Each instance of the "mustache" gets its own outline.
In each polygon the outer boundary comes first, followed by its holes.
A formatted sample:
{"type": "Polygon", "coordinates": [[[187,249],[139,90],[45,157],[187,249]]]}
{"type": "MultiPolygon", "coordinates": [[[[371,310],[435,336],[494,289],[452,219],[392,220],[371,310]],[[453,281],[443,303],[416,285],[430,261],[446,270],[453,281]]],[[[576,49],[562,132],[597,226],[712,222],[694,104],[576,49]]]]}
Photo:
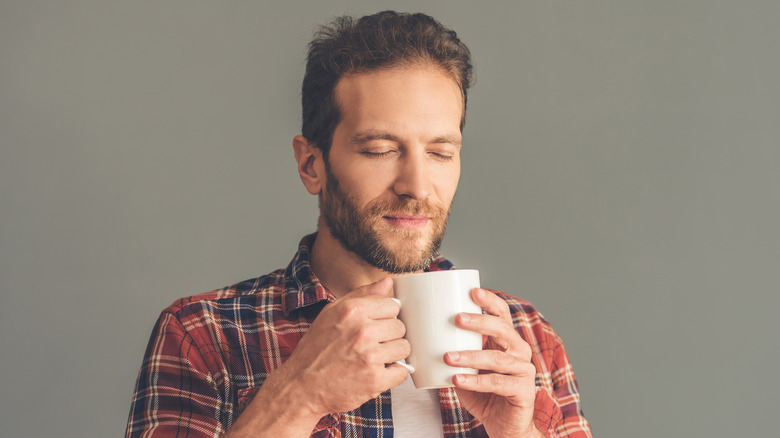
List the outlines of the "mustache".
{"type": "Polygon", "coordinates": [[[399,215],[403,215],[426,216],[435,219],[446,217],[450,211],[425,201],[421,201],[405,198],[399,198],[391,201],[377,201],[368,205],[368,210],[370,214],[378,216],[399,215]]]}

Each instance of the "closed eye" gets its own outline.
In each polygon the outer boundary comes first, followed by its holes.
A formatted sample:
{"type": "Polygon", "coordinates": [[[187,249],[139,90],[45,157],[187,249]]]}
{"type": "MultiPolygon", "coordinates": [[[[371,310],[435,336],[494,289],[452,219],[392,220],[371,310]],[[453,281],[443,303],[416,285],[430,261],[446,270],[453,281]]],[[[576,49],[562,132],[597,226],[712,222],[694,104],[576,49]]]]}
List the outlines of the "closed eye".
{"type": "Polygon", "coordinates": [[[367,151],[361,151],[361,153],[365,156],[377,158],[380,158],[390,156],[394,151],[391,150],[387,151],[371,151],[365,150],[367,151]]]}
{"type": "Polygon", "coordinates": [[[442,161],[450,161],[454,159],[454,155],[447,153],[434,152],[430,152],[430,156],[431,155],[436,159],[442,161]]]}

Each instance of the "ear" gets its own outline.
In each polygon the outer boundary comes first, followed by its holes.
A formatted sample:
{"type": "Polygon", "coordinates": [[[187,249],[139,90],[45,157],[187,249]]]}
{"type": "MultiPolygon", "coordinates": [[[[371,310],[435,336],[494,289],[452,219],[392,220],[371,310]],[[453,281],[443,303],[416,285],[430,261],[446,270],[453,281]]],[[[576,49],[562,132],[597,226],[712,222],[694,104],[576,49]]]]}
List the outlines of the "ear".
{"type": "Polygon", "coordinates": [[[305,137],[299,135],[294,137],[293,142],[294,152],[299,174],[302,181],[308,192],[314,195],[319,195],[324,187],[326,176],[324,162],[321,150],[308,141],[305,137]]]}

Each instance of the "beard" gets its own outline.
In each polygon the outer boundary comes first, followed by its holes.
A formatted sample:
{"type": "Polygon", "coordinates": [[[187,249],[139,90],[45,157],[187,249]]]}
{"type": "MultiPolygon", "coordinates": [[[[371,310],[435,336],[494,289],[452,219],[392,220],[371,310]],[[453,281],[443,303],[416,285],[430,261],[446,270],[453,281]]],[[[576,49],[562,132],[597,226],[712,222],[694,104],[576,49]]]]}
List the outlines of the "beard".
{"type": "Polygon", "coordinates": [[[426,202],[400,197],[392,201],[375,200],[368,203],[364,208],[360,208],[355,200],[341,188],[337,179],[326,165],[327,182],[324,192],[320,199],[320,213],[332,236],[340,242],[343,247],[357,255],[368,263],[389,273],[396,274],[415,272],[428,268],[438,255],[439,249],[444,236],[450,209],[439,208],[426,202]],[[397,214],[412,215],[423,215],[429,217],[432,228],[428,239],[424,230],[412,230],[393,227],[385,224],[383,217],[397,214]],[[383,239],[379,232],[382,227],[389,236],[383,239]],[[398,243],[391,248],[389,240],[394,240],[398,243]]]}

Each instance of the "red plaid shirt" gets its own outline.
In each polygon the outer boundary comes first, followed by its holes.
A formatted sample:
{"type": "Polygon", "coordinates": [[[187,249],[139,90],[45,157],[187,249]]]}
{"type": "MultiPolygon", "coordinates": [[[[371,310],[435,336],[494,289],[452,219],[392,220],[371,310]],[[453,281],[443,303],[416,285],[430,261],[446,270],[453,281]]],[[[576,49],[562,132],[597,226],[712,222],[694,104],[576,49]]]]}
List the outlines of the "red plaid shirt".
{"type": "MultiPolygon", "coordinates": [[[[319,282],[310,270],[309,253],[315,234],[301,240],[298,252],[287,268],[219,290],[179,300],[163,311],[154,328],[137,381],[126,432],[126,437],[218,437],[231,427],[270,373],[287,360],[324,305],[336,299],[319,282]]],[[[578,391],[572,367],[560,339],[546,320],[527,302],[502,293],[498,293],[510,306],[516,328],[533,349],[537,390],[534,419],[537,426],[551,436],[591,437],[588,423],[582,415],[578,391]]],[[[330,414],[322,418],[312,432],[312,437],[392,437],[392,423],[390,390],[353,411],[330,414]]],[[[454,389],[441,389],[440,395],[444,437],[487,437],[483,425],[460,406],[454,389]]],[[[440,257],[429,270],[452,269],[452,264],[440,257]]]]}

